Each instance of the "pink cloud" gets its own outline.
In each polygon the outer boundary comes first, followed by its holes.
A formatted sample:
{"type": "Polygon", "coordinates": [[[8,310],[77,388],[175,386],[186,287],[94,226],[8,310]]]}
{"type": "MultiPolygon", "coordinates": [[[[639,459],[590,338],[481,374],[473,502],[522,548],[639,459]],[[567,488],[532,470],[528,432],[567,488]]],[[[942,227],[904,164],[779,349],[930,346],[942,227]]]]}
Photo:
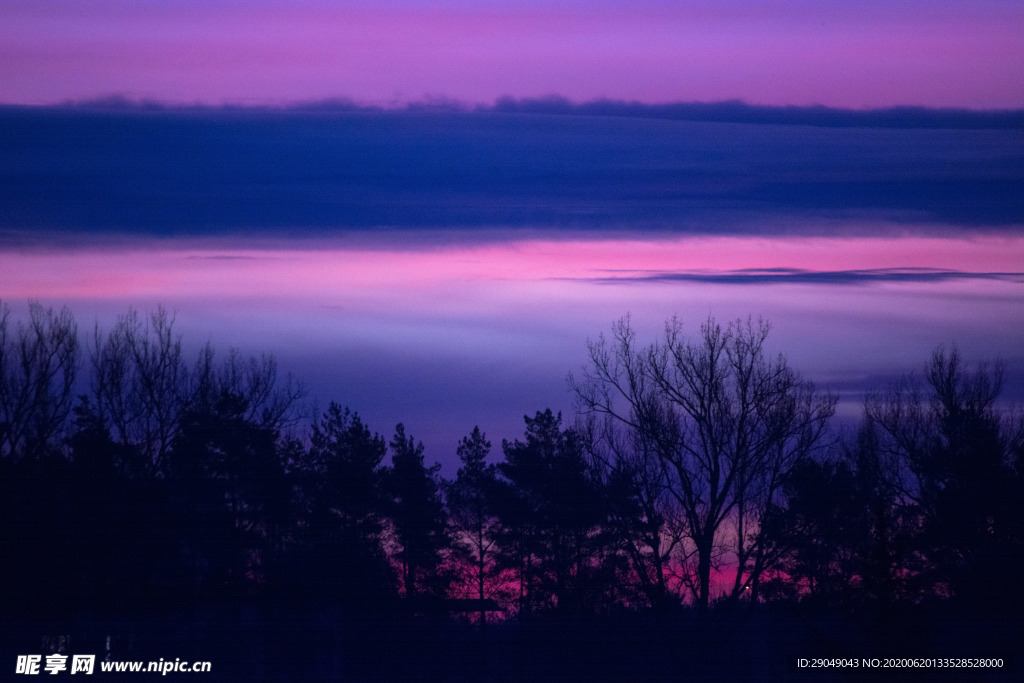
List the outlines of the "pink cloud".
{"type": "Polygon", "coordinates": [[[1024,237],[985,236],[972,239],[928,237],[884,238],[805,238],[707,237],[659,239],[527,240],[504,243],[397,250],[392,246],[334,247],[319,243],[314,250],[295,245],[285,248],[191,247],[185,242],[169,248],[112,247],[82,251],[10,251],[4,254],[5,268],[0,278],[0,293],[5,298],[41,297],[70,299],[108,297],[194,296],[203,297],[267,296],[273,298],[328,296],[333,292],[364,293],[391,290],[404,296],[468,284],[561,282],[609,277],[619,273],[691,271],[721,272],[748,269],[795,268],[816,271],[839,271],[896,268],[926,268],[981,272],[1016,272],[1024,261],[1024,237]]]}
{"type": "MultiPolygon", "coordinates": [[[[635,281],[630,276],[664,272],[722,273],[751,268],[788,268],[833,271],[914,267],[979,272],[1019,272],[1024,261],[1024,237],[981,236],[971,239],[921,238],[709,238],[536,240],[396,249],[406,240],[392,232],[380,246],[347,247],[325,241],[253,248],[224,242],[168,241],[101,248],[0,250],[0,297],[19,317],[29,297],[54,306],[69,305],[86,335],[95,321],[107,328],[131,307],[146,312],[161,304],[177,313],[178,329],[193,347],[209,339],[220,349],[237,346],[247,353],[274,353],[284,368],[308,382],[317,398],[351,403],[377,426],[402,421],[436,453],[448,453],[463,429],[477,422],[499,439],[521,434],[521,415],[545,406],[572,411],[563,378],[583,362],[586,340],[608,331],[610,323],[628,312],[645,341],[654,339],[667,317],[678,314],[690,332],[711,314],[721,321],[754,315],[773,322],[772,348],[787,354],[796,368],[824,386],[856,387],[871,378],[917,369],[937,343],[956,341],[970,358],[1020,360],[1020,312],[1024,303],[1024,284],[1018,279],[952,279],[944,281],[871,281],[858,284],[808,283],[734,285],[711,281],[635,281]]],[[[843,414],[856,417],[862,397],[851,387],[843,397],[843,414]]]]}

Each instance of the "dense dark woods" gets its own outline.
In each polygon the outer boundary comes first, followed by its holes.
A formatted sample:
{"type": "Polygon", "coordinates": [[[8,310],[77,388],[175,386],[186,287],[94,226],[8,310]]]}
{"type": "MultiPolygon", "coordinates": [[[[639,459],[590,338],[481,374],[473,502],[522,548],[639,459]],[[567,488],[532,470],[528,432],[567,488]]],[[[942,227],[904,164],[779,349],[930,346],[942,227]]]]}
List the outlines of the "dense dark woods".
{"type": "Polygon", "coordinates": [[[671,319],[658,342],[642,344],[627,318],[588,346],[587,364],[568,380],[580,408],[574,421],[545,409],[525,418],[524,435],[495,449],[478,426],[453,447],[461,465],[450,481],[425,460],[424,446],[398,424],[390,438],[375,432],[347,407],[310,410],[302,384],[280,375],[274,361],[203,347],[194,358],[185,352],[167,311],[123,316],[112,329],[81,334],[71,313],[32,305],[23,322],[0,309],[0,587],[5,648],[22,653],[69,636],[79,650],[126,660],[171,657],[212,660],[220,677],[284,679],[413,677],[453,679],[743,677],[793,676],[796,657],[961,656],[1008,657],[1023,635],[1016,575],[1024,562],[1024,429],[1021,414],[999,402],[1003,366],[968,367],[956,348],[937,348],[921,372],[866,396],[860,426],[847,432],[831,425],[837,398],[802,378],[785,357],[768,354],[769,324],[748,320],[722,325],[710,318],[692,334],[671,319]]]}

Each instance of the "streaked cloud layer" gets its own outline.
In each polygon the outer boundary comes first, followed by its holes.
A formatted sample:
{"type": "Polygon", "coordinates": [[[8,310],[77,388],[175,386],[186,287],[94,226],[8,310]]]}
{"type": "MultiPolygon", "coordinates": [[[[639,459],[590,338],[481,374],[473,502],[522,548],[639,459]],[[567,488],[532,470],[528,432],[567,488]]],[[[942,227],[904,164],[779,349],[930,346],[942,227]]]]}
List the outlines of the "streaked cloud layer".
{"type": "Polygon", "coordinates": [[[203,2],[8,0],[0,5],[0,103],[43,104],[115,93],[180,102],[279,102],[343,96],[374,103],[405,102],[435,95],[485,103],[502,96],[530,97],[555,93],[578,101],[604,97],[652,102],[741,99],[758,104],[819,104],[857,108],[906,104],[982,108],[1024,107],[1024,6],[1012,0],[870,0],[859,2],[699,0],[694,2],[561,0],[554,2],[498,0],[423,2],[417,0],[359,1],[210,0],[203,2]]]}
{"type": "MultiPolygon", "coordinates": [[[[122,110],[0,108],[0,171],[6,191],[0,195],[0,229],[13,230],[166,235],[340,233],[379,228],[463,230],[467,239],[485,239],[480,230],[658,231],[695,234],[832,233],[836,230],[869,230],[872,223],[899,223],[917,231],[944,225],[953,230],[1019,229],[1024,223],[1024,136],[1015,128],[988,128],[988,118],[978,118],[980,128],[775,126],[785,111],[734,108],[734,113],[761,114],[773,125],[598,115],[551,115],[510,111],[347,111],[147,110],[130,107],[122,110]]],[[[788,119],[799,123],[808,111],[796,111],[788,119]]]]}
{"type": "Polygon", "coordinates": [[[826,270],[811,270],[789,267],[773,268],[754,268],[724,271],[685,271],[679,272],[617,271],[606,276],[591,278],[592,282],[620,284],[630,282],[680,282],[726,284],[847,284],[851,285],[888,282],[893,283],[933,283],[957,280],[1000,280],[1010,282],[1024,282],[1024,272],[974,272],[928,268],[882,268],[832,271],[826,270]]]}

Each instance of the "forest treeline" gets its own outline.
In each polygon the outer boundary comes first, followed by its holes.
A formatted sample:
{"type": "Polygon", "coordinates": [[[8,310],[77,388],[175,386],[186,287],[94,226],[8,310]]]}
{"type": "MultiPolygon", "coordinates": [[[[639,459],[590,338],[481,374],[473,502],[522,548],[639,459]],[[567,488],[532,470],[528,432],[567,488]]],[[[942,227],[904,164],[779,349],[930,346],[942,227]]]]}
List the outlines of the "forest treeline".
{"type": "Polygon", "coordinates": [[[641,344],[627,317],[588,346],[587,364],[568,379],[580,409],[572,422],[548,409],[526,417],[522,437],[495,446],[475,427],[455,447],[461,467],[450,480],[425,461],[423,446],[398,423],[390,437],[374,432],[356,412],[335,403],[313,415],[304,414],[305,390],[291,377],[281,377],[273,358],[216,352],[209,344],[189,358],[166,310],[125,314],[110,330],[94,329],[84,342],[71,312],[33,304],[22,322],[0,309],[0,548],[0,598],[9,617],[179,609],[211,603],[269,600],[290,605],[333,605],[351,612],[451,613],[472,621],[617,614],[705,612],[713,605],[791,603],[831,606],[840,610],[939,601],[1009,610],[1020,603],[1014,581],[1024,558],[1024,425],[1019,412],[998,403],[1004,372],[999,363],[968,368],[956,348],[937,348],[921,371],[867,395],[859,428],[845,435],[830,427],[838,399],[799,376],[786,358],[767,352],[768,324],[747,319],[723,325],[710,318],[690,336],[674,318],[656,343],[641,344]]]}
{"type": "Polygon", "coordinates": [[[955,348],[938,347],[920,370],[865,395],[859,427],[845,432],[833,425],[838,398],[801,377],[784,356],[767,352],[768,324],[750,319],[722,325],[711,318],[689,336],[673,318],[655,343],[641,343],[627,316],[587,347],[587,364],[567,380],[579,408],[570,421],[546,409],[524,418],[523,436],[496,446],[476,426],[454,446],[461,466],[450,480],[426,462],[423,445],[400,424],[386,437],[339,403],[311,411],[301,384],[280,374],[273,358],[205,347],[188,355],[167,310],[124,314],[111,329],[81,334],[71,312],[33,304],[20,322],[0,306],[0,633],[19,654],[45,646],[58,652],[70,642],[126,656],[166,656],[166,642],[178,643],[173,656],[232,659],[239,679],[386,678],[420,677],[529,679],[591,676],[675,678],[682,667],[697,677],[771,678],[790,675],[768,651],[795,642],[786,656],[883,653],[929,640],[932,656],[948,656],[951,648],[997,657],[1023,634],[1016,578],[1024,559],[1024,421],[1019,410],[998,401],[1005,372],[999,363],[970,367],[955,348]]]}

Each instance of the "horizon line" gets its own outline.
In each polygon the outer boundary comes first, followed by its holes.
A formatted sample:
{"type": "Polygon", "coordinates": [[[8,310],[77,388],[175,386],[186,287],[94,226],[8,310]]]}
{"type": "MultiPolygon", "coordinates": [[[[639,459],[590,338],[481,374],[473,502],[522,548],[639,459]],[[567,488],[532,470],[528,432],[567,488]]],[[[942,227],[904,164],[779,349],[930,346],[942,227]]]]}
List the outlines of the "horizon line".
{"type": "Polygon", "coordinates": [[[602,98],[578,101],[557,95],[521,98],[502,96],[489,103],[473,103],[447,97],[428,97],[418,100],[377,104],[341,97],[275,102],[181,102],[113,94],[94,98],[67,100],[46,104],[0,103],[0,111],[41,111],[122,114],[196,113],[203,114],[332,114],[357,113],[509,114],[633,118],[704,122],[794,125],[821,127],[1003,129],[1024,129],[1024,109],[981,109],[916,105],[898,105],[857,109],[820,105],[768,105],[751,103],[741,100],[643,102],[638,100],[602,98]]]}

